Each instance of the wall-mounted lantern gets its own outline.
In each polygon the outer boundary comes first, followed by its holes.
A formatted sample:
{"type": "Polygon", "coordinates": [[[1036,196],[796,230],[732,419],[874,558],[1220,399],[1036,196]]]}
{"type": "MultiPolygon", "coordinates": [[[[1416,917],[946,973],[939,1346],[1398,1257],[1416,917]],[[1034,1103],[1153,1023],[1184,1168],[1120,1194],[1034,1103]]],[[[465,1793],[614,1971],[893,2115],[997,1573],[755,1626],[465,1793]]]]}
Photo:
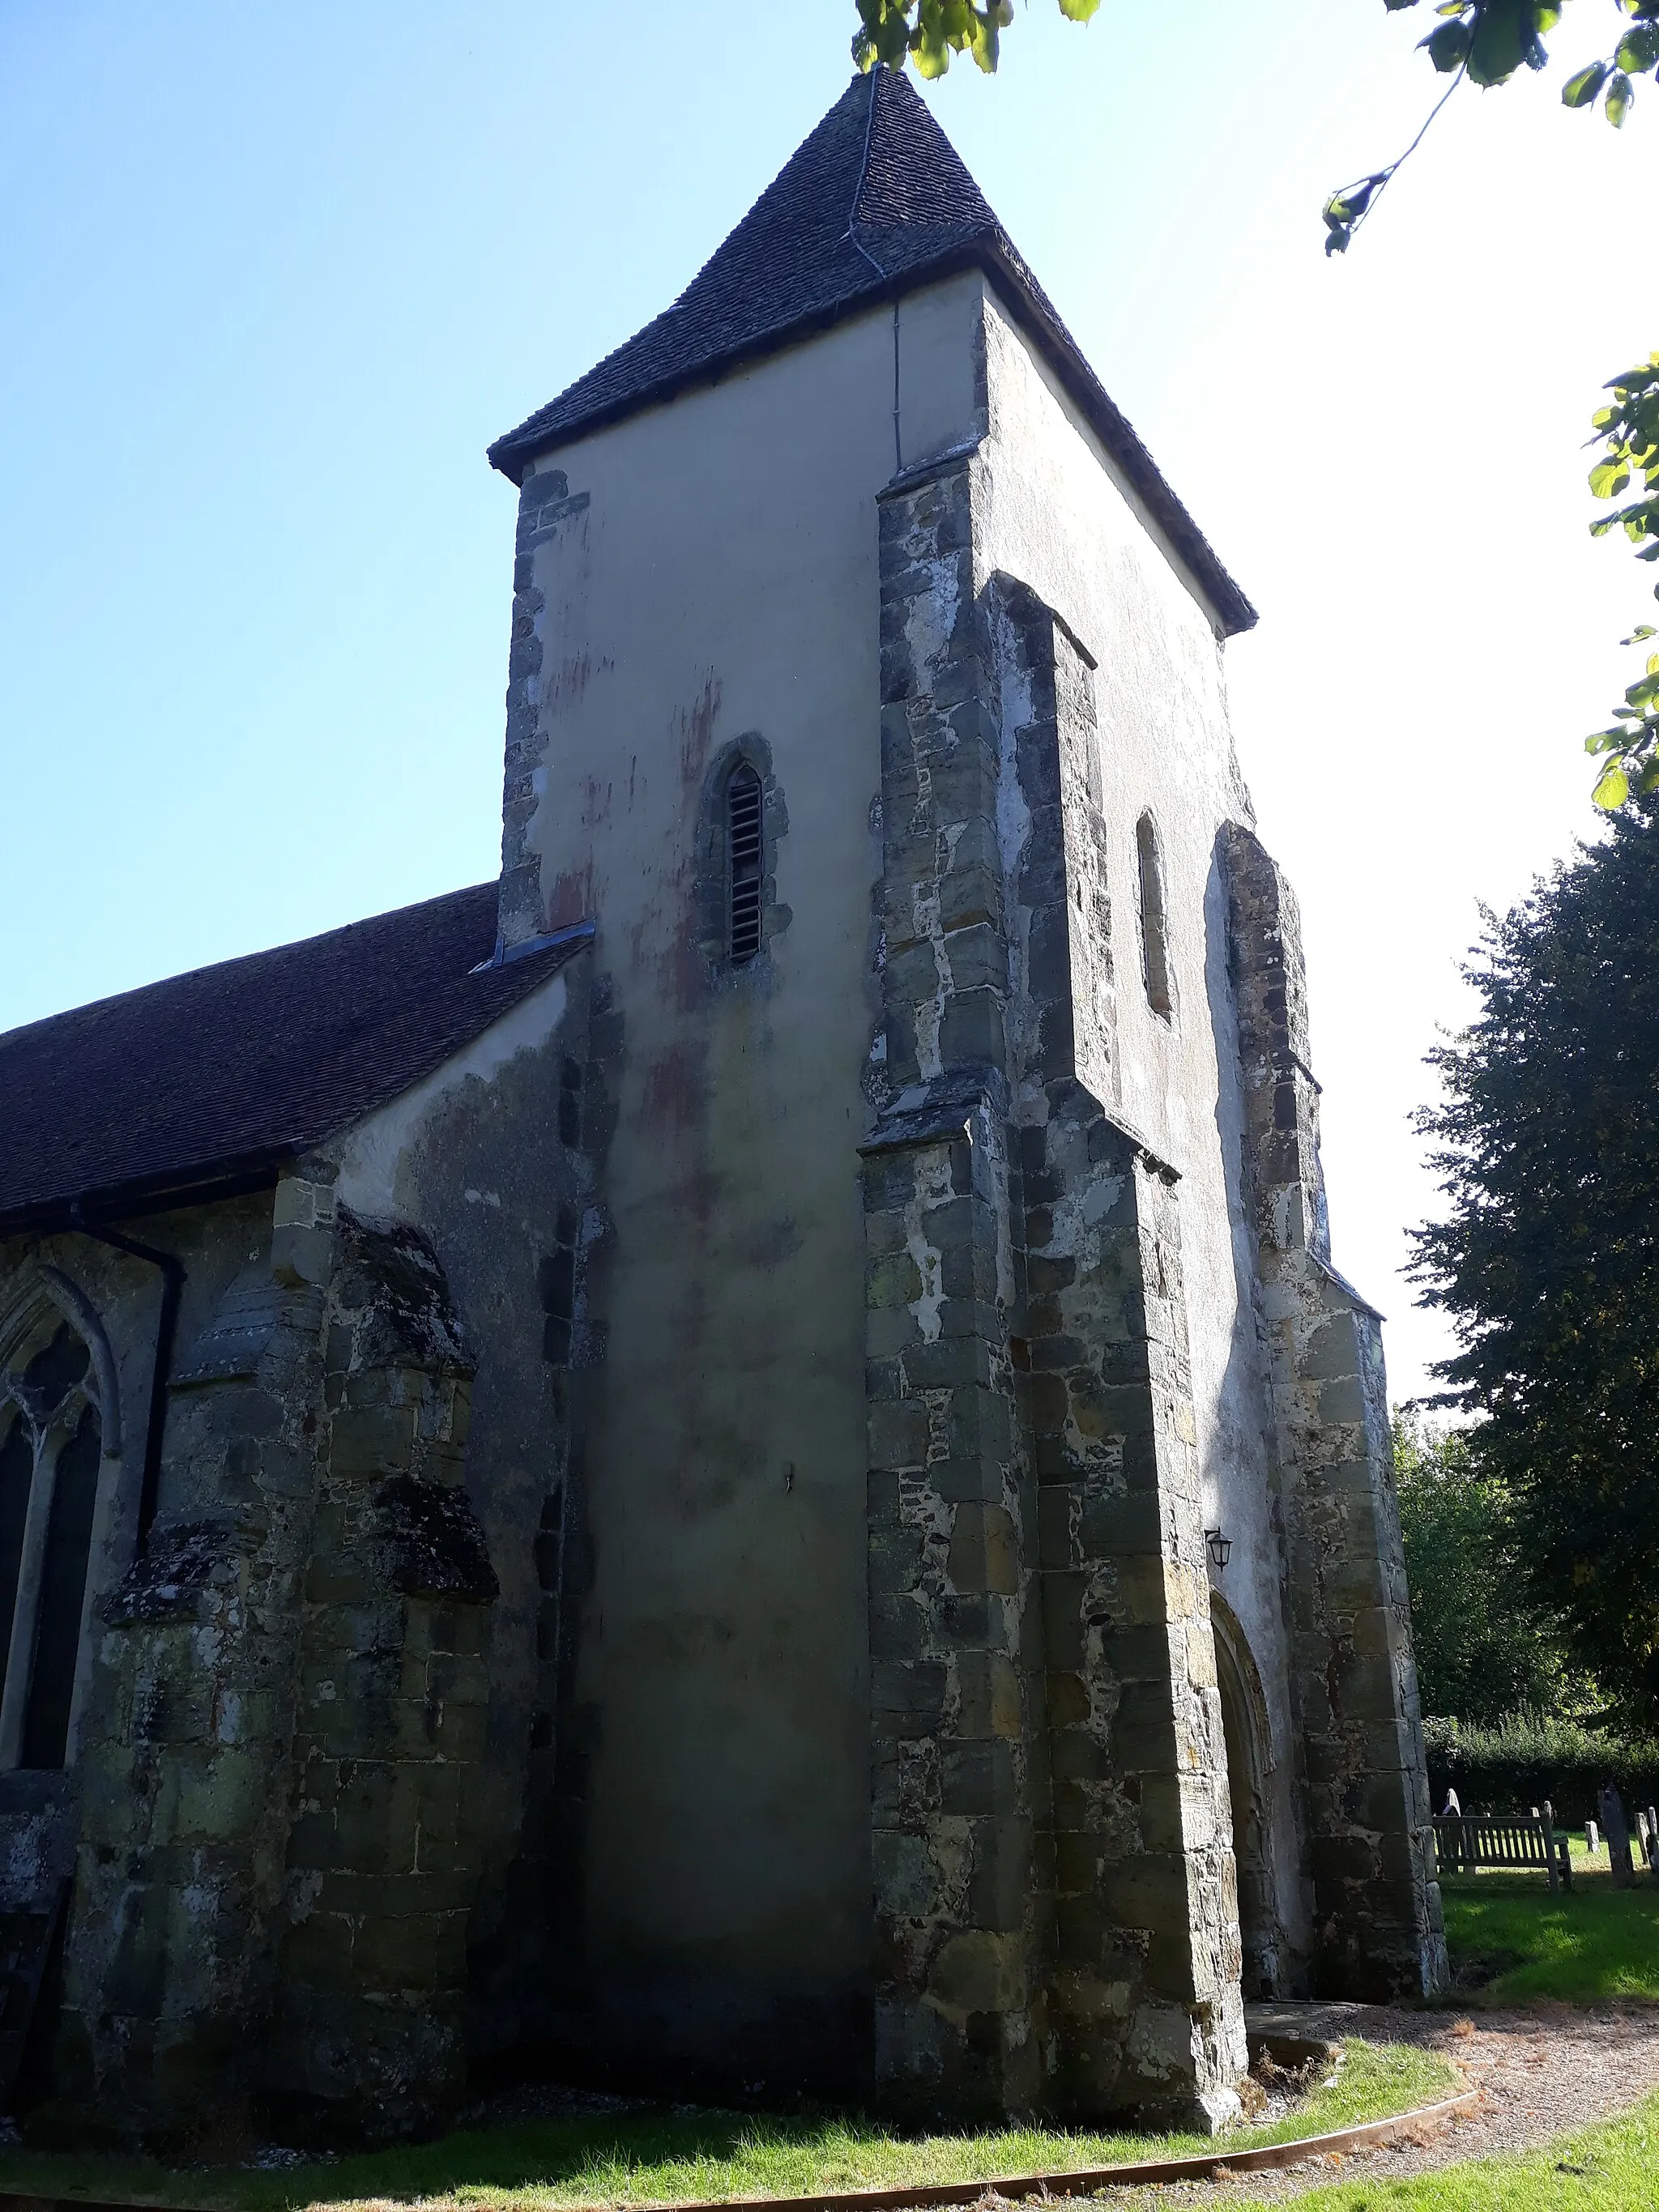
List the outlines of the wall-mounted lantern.
{"type": "Polygon", "coordinates": [[[1210,1556],[1218,1571],[1224,1571],[1230,1557],[1233,1541],[1218,1527],[1206,1529],[1204,1533],[1210,1556]]]}

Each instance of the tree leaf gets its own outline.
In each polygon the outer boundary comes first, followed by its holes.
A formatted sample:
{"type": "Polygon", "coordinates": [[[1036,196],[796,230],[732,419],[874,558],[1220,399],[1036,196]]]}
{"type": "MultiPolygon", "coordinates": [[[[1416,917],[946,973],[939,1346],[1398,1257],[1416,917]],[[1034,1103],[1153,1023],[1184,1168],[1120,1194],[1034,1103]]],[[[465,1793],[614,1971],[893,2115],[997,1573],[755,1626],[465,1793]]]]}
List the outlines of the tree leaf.
{"type": "Polygon", "coordinates": [[[1628,32],[1621,40],[1616,52],[1617,64],[1621,70],[1639,74],[1653,67],[1659,59],[1659,25],[1644,23],[1628,32]]]}
{"type": "Polygon", "coordinates": [[[1427,49],[1435,69],[1441,73],[1450,73],[1462,67],[1468,58],[1472,43],[1472,33],[1469,26],[1461,21],[1445,22],[1419,42],[1420,46],[1427,49]]]}
{"type": "Polygon", "coordinates": [[[1605,61],[1597,61],[1574,74],[1563,86],[1561,98],[1564,105],[1575,109],[1593,104],[1609,73],[1609,66],[1605,61]]]}
{"type": "MultiPolygon", "coordinates": [[[[1102,0],[1059,0],[1060,13],[1065,19],[1077,22],[1087,22],[1097,11],[1102,0]]],[[[1405,0],[1405,4],[1413,4],[1413,0],[1405,0]]]]}
{"type": "Polygon", "coordinates": [[[1621,460],[1599,462],[1589,473],[1589,488],[1595,497],[1603,499],[1617,495],[1627,487],[1630,480],[1628,469],[1621,460]]]}
{"type": "Polygon", "coordinates": [[[1476,19],[1469,49],[1468,72],[1472,81],[1485,87],[1502,83],[1517,70],[1534,44],[1532,0],[1486,0],[1476,19]]]}
{"type": "Polygon", "coordinates": [[[1629,779],[1625,768],[1620,764],[1614,764],[1607,769],[1598,781],[1592,793],[1593,803],[1607,811],[1617,811],[1629,797],[1629,779]]]}
{"type": "Polygon", "coordinates": [[[1607,120],[1616,128],[1622,128],[1633,100],[1633,88],[1628,76],[1620,71],[1614,74],[1608,87],[1604,103],[1604,112],[1607,120]]]}

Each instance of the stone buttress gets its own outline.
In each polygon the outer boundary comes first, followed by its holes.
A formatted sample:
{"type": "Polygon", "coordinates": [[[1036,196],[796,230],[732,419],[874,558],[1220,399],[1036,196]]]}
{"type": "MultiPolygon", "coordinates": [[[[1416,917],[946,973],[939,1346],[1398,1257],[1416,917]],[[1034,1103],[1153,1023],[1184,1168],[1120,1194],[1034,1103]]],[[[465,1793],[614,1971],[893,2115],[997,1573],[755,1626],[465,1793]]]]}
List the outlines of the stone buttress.
{"type": "Polygon", "coordinates": [[[1187,1359],[1176,1176],[1113,1113],[1113,981],[1089,653],[1013,580],[976,572],[973,454],[897,479],[881,501],[884,1017],[871,1064],[874,1130],[864,1148],[869,1255],[870,1562],[878,2091],[893,2106],[976,2112],[1044,2108],[1079,2118],[1111,2112],[1213,2125],[1234,2113],[1244,2058],[1237,1905],[1187,1359]]]}
{"type": "Polygon", "coordinates": [[[1443,1988],[1447,1972],[1386,1395],[1379,1318],[1332,1268],[1318,1143],[1318,1087],[1309,1065],[1307,993],[1297,910],[1288,884],[1251,832],[1231,824],[1221,839],[1246,1108],[1245,1177],[1255,1233],[1279,1463],[1291,1632],[1291,1686],[1301,1726],[1307,1783],[1304,1814],[1315,1899],[1314,1984],[1322,1992],[1376,2002],[1443,1988]]]}
{"type": "Polygon", "coordinates": [[[319,1162],[283,1177],[276,1188],[270,1256],[238,1274],[172,1376],[164,1509],[125,1578],[100,1601],[83,1759],[83,1820],[58,2046],[58,2095],[112,2131],[168,2140],[277,2105],[321,2125],[392,2131],[441,2107],[461,2081],[465,1924],[477,1877],[459,1813],[483,1735],[482,1617],[496,1586],[460,1476],[472,1365],[431,1250],[410,1231],[370,1229],[336,1206],[331,1167],[319,1162]]]}

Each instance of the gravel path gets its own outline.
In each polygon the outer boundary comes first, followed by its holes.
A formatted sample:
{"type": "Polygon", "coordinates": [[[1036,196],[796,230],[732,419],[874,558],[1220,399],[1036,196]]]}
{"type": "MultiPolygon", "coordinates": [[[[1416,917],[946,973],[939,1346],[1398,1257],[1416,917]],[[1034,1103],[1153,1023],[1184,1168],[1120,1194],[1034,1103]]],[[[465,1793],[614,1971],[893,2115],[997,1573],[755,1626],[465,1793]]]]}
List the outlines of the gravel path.
{"type": "Polygon", "coordinates": [[[1522,2011],[1484,2011],[1469,2015],[1346,2004],[1308,2006],[1305,2033],[1336,2040],[1348,2036],[1428,2047],[1454,2059],[1483,2095],[1478,2109],[1424,2139],[1225,2180],[1113,2191],[1103,2200],[1115,2208],[1279,2202],[1346,2175],[1389,2179],[1495,2153],[1524,2150],[1626,2108],[1659,2084],[1659,2005],[1539,2006],[1522,2011]]]}

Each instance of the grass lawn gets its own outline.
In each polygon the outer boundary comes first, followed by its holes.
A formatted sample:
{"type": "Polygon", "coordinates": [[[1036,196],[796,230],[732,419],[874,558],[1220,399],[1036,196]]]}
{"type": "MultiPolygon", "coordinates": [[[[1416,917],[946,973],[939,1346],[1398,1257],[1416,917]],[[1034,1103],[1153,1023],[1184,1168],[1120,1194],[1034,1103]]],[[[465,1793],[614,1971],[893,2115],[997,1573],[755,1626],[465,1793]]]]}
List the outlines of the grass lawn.
{"type": "Polygon", "coordinates": [[[1551,1896],[1543,1875],[1491,1871],[1452,1876],[1442,1884],[1448,1939],[1454,1959],[1509,1957],[1518,1961],[1474,1993],[1459,1993],[1458,2004],[1504,2004],[1547,1998],[1573,2002],[1622,1998],[1659,2000],[1659,1886],[1642,1874],[1631,1891],[1613,1891],[1603,1856],[1599,1864],[1574,1851],[1573,1891],[1551,1896]]]}
{"type": "MultiPolygon", "coordinates": [[[[1620,2118],[1559,2139],[1535,2153],[1463,2162],[1404,2180],[1359,2178],[1317,2189],[1294,2198],[1296,2212],[1650,2212],[1659,2201],[1659,2097],[1650,2097],[1620,2118]]],[[[1249,2200],[1235,2200],[1235,2212],[1254,2212],[1249,2200]]]]}
{"type": "MultiPolygon", "coordinates": [[[[285,2212],[286,2207],[421,2202],[423,2212],[484,2204],[533,2212],[538,2208],[636,2205],[968,2179],[1214,2151],[1212,2137],[1103,2136],[1021,2129],[910,2139],[848,2118],[796,2120],[651,2106],[584,2118],[528,2121],[452,2135],[431,2143],[341,2158],[337,2162],[271,2172],[227,2168],[177,2171],[148,2160],[0,2151],[0,2191],[46,2197],[124,2198],[183,2206],[216,2205],[229,2212],[285,2212]]],[[[1286,2140],[1409,2109],[1455,2093],[1461,2082],[1446,2062],[1425,2051],[1352,2042],[1334,2084],[1316,2090],[1282,2123],[1239,2130],[1226,2139],[1236,2147],[1286,2140]]]]}

